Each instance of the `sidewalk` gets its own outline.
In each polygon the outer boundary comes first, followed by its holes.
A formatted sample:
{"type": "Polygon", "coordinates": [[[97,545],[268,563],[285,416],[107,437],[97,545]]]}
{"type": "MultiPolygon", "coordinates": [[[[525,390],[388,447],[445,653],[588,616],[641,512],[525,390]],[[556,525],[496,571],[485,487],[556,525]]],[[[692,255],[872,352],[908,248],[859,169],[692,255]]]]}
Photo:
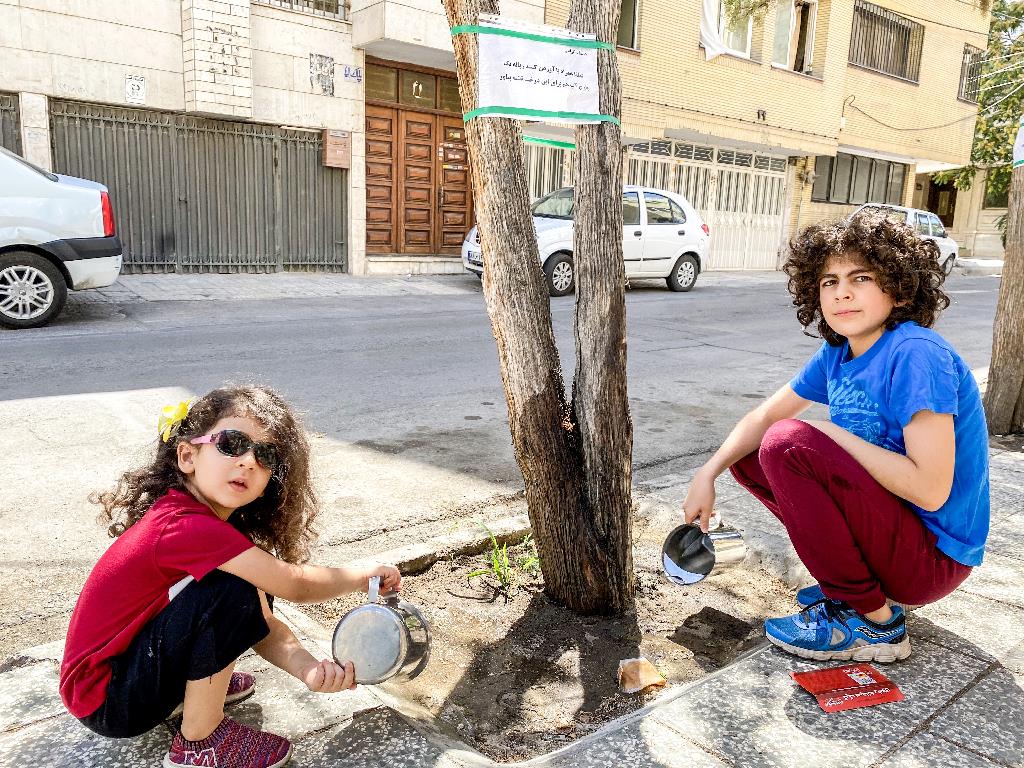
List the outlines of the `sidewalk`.
{"type": "MultiPolygon", "coordinates": [[[[986,561],[952,597],[912,613],[908,624],[915,652],[908,660],[882,668],[906,695],[904,702],[827,715],[790,679],[789,672],[822,666],[798,660],[765,645],[727,667],[686,687],[670,689],[646,709],[611,723],[572,745],[519,765],[558,768],[573,766],[661,766],[672,768],[783,766],[877,766],[910,768],[937,765],[989,768],[1024,765],[1024,511],[1024,453],[991,449],[993,521],[986,561]]],[[[257,676],[258,694],[232,711],[236,717],[286,735],[295,742],[293,766],[455,768],[494,765],[491,761],[445,736],[433,725],[374,687],[329,697],[311,694],[251,653],[239,665],[257,676]]],[[[63,710],[56,692],[61,641],[26,650],[0,668],[0,766],[76,766],[159,765],[172,733],[164,727],[134,740],[110,741],[94,736],[63,710]]],[[[797,587],[807,579],[779,524],[731,481],[722,483],[719,506],[726,520],[744,530],[755,563],[797,587]]],[[[655,517],[666,532],[676,521],[675,503],[689,478],[681,473],[648,480],[637,490],[640,503],[657,507],[655,517]]],[[[329,632],[286,605],[280,611],[306,642],[329,651],[329,632]]],[[[659,537],[653,533],[637,542],[637,561],[654,556],[659,537]]]]}
{"type": "Polygon", "coordinates": [[[279,272],[260,274],[177,273],[165,274],[123,274],[109,287],[69,293],[69,303],[131,303],[161,301],[208,301],[390,296],[414,294],[427,295],[473,293],[481,293],[480,280],[469,273],[456,275],[381,277],[359,277],[341,273],[307,272],[279,272]]]}

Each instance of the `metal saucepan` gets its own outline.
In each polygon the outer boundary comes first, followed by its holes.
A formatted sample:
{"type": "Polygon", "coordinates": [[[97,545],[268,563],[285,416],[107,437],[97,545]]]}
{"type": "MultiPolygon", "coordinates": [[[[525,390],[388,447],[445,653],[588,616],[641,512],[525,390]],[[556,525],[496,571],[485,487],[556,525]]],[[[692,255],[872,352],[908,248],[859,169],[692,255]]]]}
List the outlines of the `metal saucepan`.
{"type": "Polygon", "coordinates": [[[379,596],[380,577],[372,577],[369,583],[368,598],[366,603],[348,612],[338,623],[333,634],[332,649],[335,662],[353,661],[357,684],[376,684],[392,678],[398,681],[410,680],[421,673],[429,661],[431,641],[430,625],[416,607],[400,599],[396,593],[379,596]]]}
{"type": "Polygon", "coordinates": [[[662,564],[666,577],[675,584],[688,585],[696,583],[724,567],[741,562],[746,556],[746,546],[738,530],[724,526],[704,534],[696,524],[685,524],[677,527],[669,534],[663,545],[662,564]]]}

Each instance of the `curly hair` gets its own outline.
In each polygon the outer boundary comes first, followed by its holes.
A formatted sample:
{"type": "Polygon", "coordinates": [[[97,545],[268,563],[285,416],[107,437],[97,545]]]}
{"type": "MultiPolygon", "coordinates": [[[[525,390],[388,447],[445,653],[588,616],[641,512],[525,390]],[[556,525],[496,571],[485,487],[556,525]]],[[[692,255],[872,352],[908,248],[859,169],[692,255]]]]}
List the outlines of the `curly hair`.
{"type": "Polygon", "coordinates": [[[932,327],[940,312],[949,306],[950,300],[941,287],[946,278],[938,262],[939,253],[935,243],[918,238],[911,227],[888,216],[865,212],[842,220],[812,224],[790,242],[790,256],[782,268],[789,275],[788,288],[797,311],[797,318],[808,336],[814,336],[807,328],[816,324],[817,334],[833,346],[840,346],[846,339],[829,327],[824,318],[819,300],[819,282],[828,261],[836,258],[857,263],[874,272],[882,291],[891,297],[895,305],[885,324],[890,331],[902,322],[913,321],[923,327],[932,327]]]}
{"type": "Polygon", "coordinates": [[[232,417],[249,417],[263,425],[277,447],[283,465],[272,476],[263,496],[235,511],[229,519],[230,523],[263,549],[290,563],[305,562],[316,536],[313,523],[318,513],[319,502],[310,482],[309,445],[299,420],[276,391],[260,386],[236,386],[216,389],[196,401],[166,442],[158,440],[155,458],[149,465],[123,473],[114,489],[91,494],[88,500],[103,507],[98,519],[107,526],[110,537],[118,537],[141,519],[152,504],[173,488],[187,493],[186,477],[178,468],[177,445],[206,433],[221,419],[232,417]]]}

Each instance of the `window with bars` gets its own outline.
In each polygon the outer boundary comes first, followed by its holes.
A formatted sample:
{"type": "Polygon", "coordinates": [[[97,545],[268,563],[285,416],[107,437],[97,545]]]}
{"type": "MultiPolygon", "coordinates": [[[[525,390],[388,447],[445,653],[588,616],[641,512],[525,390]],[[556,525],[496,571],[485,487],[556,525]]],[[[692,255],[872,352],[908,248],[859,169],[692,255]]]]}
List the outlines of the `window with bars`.
{"type": "Polygon", "coordinates": [[[343,0],[253,0],[254,3],[304,12],[316,15],[341,19],[345,19],[345,5],[343,0]]]}
{"type": "Polygon", "coordinates": [[[924,32],[923,25],[887,9],[864,0],[856,0],[848,63],[916,83],[919,79],[924,32]]]}
{"type": "Polygon", "coordinates": [[[827,156],[818,156],[815,161],[815,174],[811,197],[812,201],[846,204],[861,204],[867,202],[901,205],[906,168],[904,164],[838,152],[835,157],[827,156]]]}
{"type": "Polygon", "coordinates": [[[973,103],[978,103],[979,90],[985,51],[970,45],[966,43],[963,53],[958,98],[973,103]]]}

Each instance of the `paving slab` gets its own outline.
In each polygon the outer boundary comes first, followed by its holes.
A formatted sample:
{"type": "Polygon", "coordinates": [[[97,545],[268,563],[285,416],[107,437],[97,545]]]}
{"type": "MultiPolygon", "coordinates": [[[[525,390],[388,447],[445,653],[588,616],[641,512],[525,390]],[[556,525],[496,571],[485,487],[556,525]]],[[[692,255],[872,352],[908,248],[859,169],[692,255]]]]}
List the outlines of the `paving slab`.
{"type": "Polygon", "coordinates": [[[930,732],[934,735],[1006,765],[1024,766],[1024,676],[999,667],[988,674],[932,722],[930,732]]]}
{"type": "Polygon", "coordinates": [[[60,699],[55,695],[58,689],[59,679],[57,668],[51,663],[44,661],[12,669],[0,676],[0,733],[24,727],[33,723],[52,718],[62,714],[66,711],[60,699]]]}
{"type": "Polygon", "coordinates": [[[609,768],[613,766],[628,766],[632,768],[718,768],[732,764],[703,749],[674,732],[658,726],[653,720],[644,719],[638,722],[633,722],[612,733],[593,739],[586,739],[543,760],[529,762],[530,766],[550,768],[609,768]]]}
{"type": "Polygon", "coordinates": [[[168,728],[161,726],[140,737],[132,739],[110,739],[94,734],[68,714],[52,720],[40,723],[0,737],[0,768],[52,767],[57,768],[112,768],[124,766],[160,766],[173,735],[168,728]]]}
{"type": "Polygon", "coordinates": [[[653,719],[716,754],[720,754],[740,766],[842,765],[846,766],[869,765],[913,732],[917,725],[933,714],[989,665],[984,662],[920,641],[915,654],[901,664],[885,666],[884,671],[904,691],[905,701],[829,715],[821,711],[815,699],[798,687],[788,673],[821,668],[821,664],[806,662],[769,647],[699,683],[688,695],[678,698],[652,712],[653,719]]]}
{"type": "Polygon", "coordinates": [[[925,640],[983,661],[998,661],[1008,665],[1024,641],[1024,610],[995,600],[967,592],[961,589],[940,601],[914,610],[908,615],[908,628],[912,641],[925,640]]]}
{"type": "Polygon", "coordinates": [[[947,741],[929,732],[916,735],[894,753],[879,764],[879,768],[925,768],[929,766],[955,766],[955,768],[1002,768],[1002,766],[984,757],[965,750],[962,746],[947,741]]]}

